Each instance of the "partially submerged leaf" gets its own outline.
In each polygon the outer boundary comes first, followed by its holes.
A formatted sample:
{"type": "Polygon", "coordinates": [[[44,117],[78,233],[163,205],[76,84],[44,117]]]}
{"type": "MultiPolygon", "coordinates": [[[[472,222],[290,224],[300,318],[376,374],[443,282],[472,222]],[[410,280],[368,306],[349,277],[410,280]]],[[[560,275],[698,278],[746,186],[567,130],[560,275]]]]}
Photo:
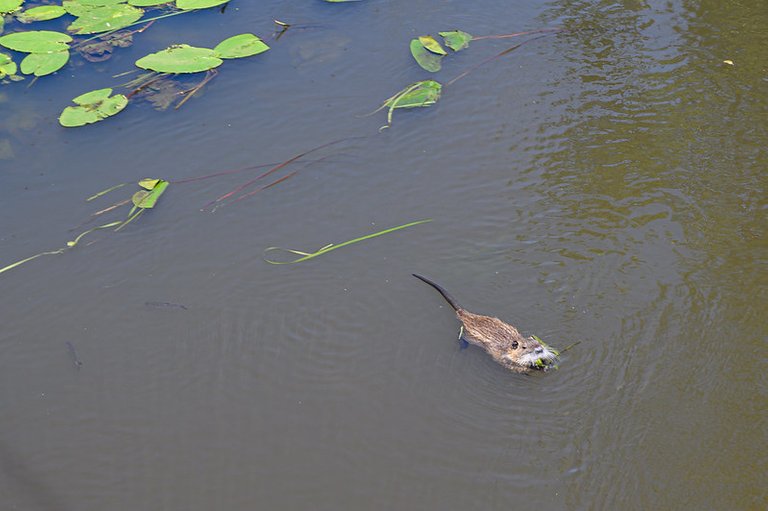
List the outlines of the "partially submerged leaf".
{"type": "Polygon", "coordinates": [[[0,0],[0,15],[4,14],[8,14],[13,12],[19,9],[23,3],[24,0],[0,0]]]}
{"type": "MultiPolygon", "coordinates": [[[[170,182],[160,179],[158,179],[154,186],[150,189],[138,190],[132,197],[132,202],[136,208],[147,209],[153,208],[159,198],[164,193],[170,182]]],[[[148,178],[143,180],[139,184],[150,181],[152,180],[148,178]]]]}
{"type": "Polygon", "coordinates": [[[77,19],[67,27],[67,31],[78,34],[91,34],[116,30],[127,26],[133,23],[142,17],[143,13],[141,9],[125,4],[118,4],[114,5],[105,5],[93,8],[81,13],[77,19]]]}
{"type": "Polygon", "coordinates": [[[164,73],[193,73],[205,71],[212,69],[221,65],[223,61],[216,56],[214,50],[207,48],[201,48],[182,44],[173,46],[161,51],[146,56],[136,61],[138,67],[164,73]]]}
{"type": "Polygon", "coordinates": [[[418,39],[421,44],[429,51],[439,55],[447,55],[447,53],[442,47],[437,40],[436,40],[430,35],[426,36],[419,36],[418,39]]]}
{"type": "Polygon", "coordinates": [[[12,50],[27,53],[41,53],[56,52],[68,50],[68,44],[73,40],[70,36],[63,33],[51,31],[25,31],[7,34],[0,37],[0,45],[12,50]]]}
{"type": "Polygon", "coordinates": [[[70,55],[69,51],[64,51],[49,53],[33,53],[24,58],[21,63],[21,71],[25,74],[33,74],[38,77],[50,74],[60,69],[68,62],[70,55]]]}
{"type": "Polygon", "coordinates": [[[410,50],[412,55],[418,64],[424,69],[430,72],[438,72],[441,68],[441,60],[443,57],[430,51],[417,39],[413,39],[410,44],[410,50]]]}
{"type": "Polygon", "coordinates": [[[254,34],[244,33],[226,39],[219,43],[213,50],[216,56],[223,59],[229,59],[245,57],[256,55],[264,52],[270,49],[263,41],[254,34]]]}
{"type": "Polygon", "coordinates": [[[229,0],[176,0],[176,7],[182,10],[188,10],[203,9],[217,6],[222,5],[229,2],[229,0]]]}
{"type": "Polygon", "coordinates": [[[16,16],[17,20],[23,23],[29,23],[39,21],[45,21],[58,18],[66,14],[66,10],[61,5],[44,5],[42,6],[34,7],[23,11],[16,16]]]}
{"type": "Polygon", "coordinates": [[[16,75],[17,67],[16,63],[12,60],[11,56],[0,52],[0,79],[4,78],[8,76],[16,75]]]}
{"type": "Polygon", "coordinates": [[[109,97],[112,92],[111,88],[92,91],[72,99],[79,106],[75,107],[66,107],[59,118],[60,124],[65,127],[76,127],[97,122],[114,115],[118,113],[124,109],[128,102],[126,96],[119,94],[109,97]]]}
{"type": "Polygon", "coordinates": [[[468,47],[469,43],[473,37],[471,34],[458,30],[451,31],[439,32],[439,35],[443,37],[445,44],[454,51],[459,51],[468,47]]]}
{"type": "Polygon", "coordinates": [[[385,101],[384,105],[393,108],[405,108],[426,107],[436,103],[440,97],[442,86],[440,83],[432,80],[424,80],[413,84],[394,96],[385,101]]]}
{"type": "Polygon", "coordinates": [[[434,104],[439,100],[442,88],[441,83],[431,80],[423,80],[412,84],[385,101],[379,109],[388,108],[388,113],[387,124],[382,128],[386,128],[391,125],[393,112],[395,109],[404,108],[426,107],[434,104]]]}
{"type": "Polygon", "coordinates": [[[139,7],[153,7],[164,4],[170,3],[174,0],[128,0],[127,4],[139,7]]]}
{"type": "Polygon", "coordinates": [[[146,190],[151,190],[155,188],[157,184],[162,180],[158,178],[144,178],[138,182],[139,186],[140,186],[146,190]]]}
{"type": "Polygon", "coordinates": [[[99,40],[76,46],[77,50],[84,58],[90,62],[101,62],[109,59],[112,55],[115,47],[130,47],[133,43],[132,31],[124,30],[100,36],[99,40]]]}

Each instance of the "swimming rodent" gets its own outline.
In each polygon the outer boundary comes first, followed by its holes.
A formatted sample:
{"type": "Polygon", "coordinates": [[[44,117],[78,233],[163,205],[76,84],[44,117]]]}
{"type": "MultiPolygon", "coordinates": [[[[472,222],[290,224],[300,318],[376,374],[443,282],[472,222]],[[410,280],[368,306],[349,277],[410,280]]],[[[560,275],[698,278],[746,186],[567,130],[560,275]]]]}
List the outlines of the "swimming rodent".
{"type": "Polygon", "coordinates": [[[459,305],[455,298],[446,291],[443,287],[420,275],[412,275],[435,288],[452,307],[463,326],[462,338],[469,343],[481,347],[487,352],[499,363],[512,371],[525,373],[537,370],[545,370],[553,365],[559,354],[533,337],[523,337],[516,328],[498,318],[476,314],[468,311],[459,305]]]}

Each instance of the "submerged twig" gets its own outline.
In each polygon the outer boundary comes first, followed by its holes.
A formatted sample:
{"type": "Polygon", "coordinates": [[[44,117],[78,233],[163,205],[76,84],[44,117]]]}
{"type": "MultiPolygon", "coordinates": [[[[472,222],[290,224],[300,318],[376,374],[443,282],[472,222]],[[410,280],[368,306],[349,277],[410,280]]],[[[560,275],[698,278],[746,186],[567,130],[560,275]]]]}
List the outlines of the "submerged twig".
{"type": "Polygon", "coordinates": [[[227,193],[220,196],[204,205],[201,210],[207,209],[213,205],[222,201],[226,200],[254,184],[259,180],[274,173],[305,156],[316,151],[338,144],[342,142],[366,137],[348,137],[336,140],[316,147],[301,153],[281,163],[276,165],[255,178],[244,183],[227,193]]]}
{"type": "Polygon", "coordinates": [[[524,45],[535,40],[545,37],[550,34],[542,34],[522,42],[503,51],[497,54],[483,60],[479,63],[465,71],[453,79],[446,83],[446,87],[453,84],[460,79],[466,76],[480,67],[490,62],[510,53],[524,45]]]}
{"type": "Polygon", "coordinates": [[[185,96],[173,109],[178,109],[185,103],[196,93],[210,81],[216,76],[218,75],[218,71],[216,69],[212,69],[207,71],[206,76],[199,84],[192,88],[182,92],[179,94],[184,94],[185,96]]]}
{"type": "Polygon", "coordinates": [[[559,32],[565,30],[564,28],[560,27],[553,27],[551,28],[545,28],[508,34],[493,35],[477,36],[472,36],[471,42],[472,41],[494,39],[501,39],[512,38],[527,35],[549,32],[559,32]]]}

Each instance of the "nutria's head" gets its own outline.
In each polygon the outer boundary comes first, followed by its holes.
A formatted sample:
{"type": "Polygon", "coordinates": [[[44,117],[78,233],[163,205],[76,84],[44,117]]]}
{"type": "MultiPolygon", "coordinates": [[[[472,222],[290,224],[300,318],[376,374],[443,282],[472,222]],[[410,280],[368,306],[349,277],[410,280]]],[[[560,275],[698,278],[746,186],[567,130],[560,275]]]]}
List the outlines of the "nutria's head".
{"type": "Polygon", "coordinates": [[[533,337],[529,337],[518,340],[513,340],[510,347],[505,352],[501,354],[501,362],[511,369],[518,370],[545,370],[551,367],[556,361],[558,356],[558,352],[552,349],[541,341],[533,337]]]}

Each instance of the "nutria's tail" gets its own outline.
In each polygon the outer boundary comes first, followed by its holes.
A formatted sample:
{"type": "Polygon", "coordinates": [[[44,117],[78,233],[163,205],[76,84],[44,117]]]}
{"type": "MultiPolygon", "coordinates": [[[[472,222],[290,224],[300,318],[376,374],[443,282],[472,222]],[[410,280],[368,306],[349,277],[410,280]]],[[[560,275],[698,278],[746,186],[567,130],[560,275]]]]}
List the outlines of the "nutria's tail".
{"type": "Polygon", "coordinates": [[[448,293],[444,288],[439,285],[420,275],[416,274],[411,274],[415,277],[435,288],[444,298],[452,307],[455,311],[462,309],[453,296],[448,293]]]}

